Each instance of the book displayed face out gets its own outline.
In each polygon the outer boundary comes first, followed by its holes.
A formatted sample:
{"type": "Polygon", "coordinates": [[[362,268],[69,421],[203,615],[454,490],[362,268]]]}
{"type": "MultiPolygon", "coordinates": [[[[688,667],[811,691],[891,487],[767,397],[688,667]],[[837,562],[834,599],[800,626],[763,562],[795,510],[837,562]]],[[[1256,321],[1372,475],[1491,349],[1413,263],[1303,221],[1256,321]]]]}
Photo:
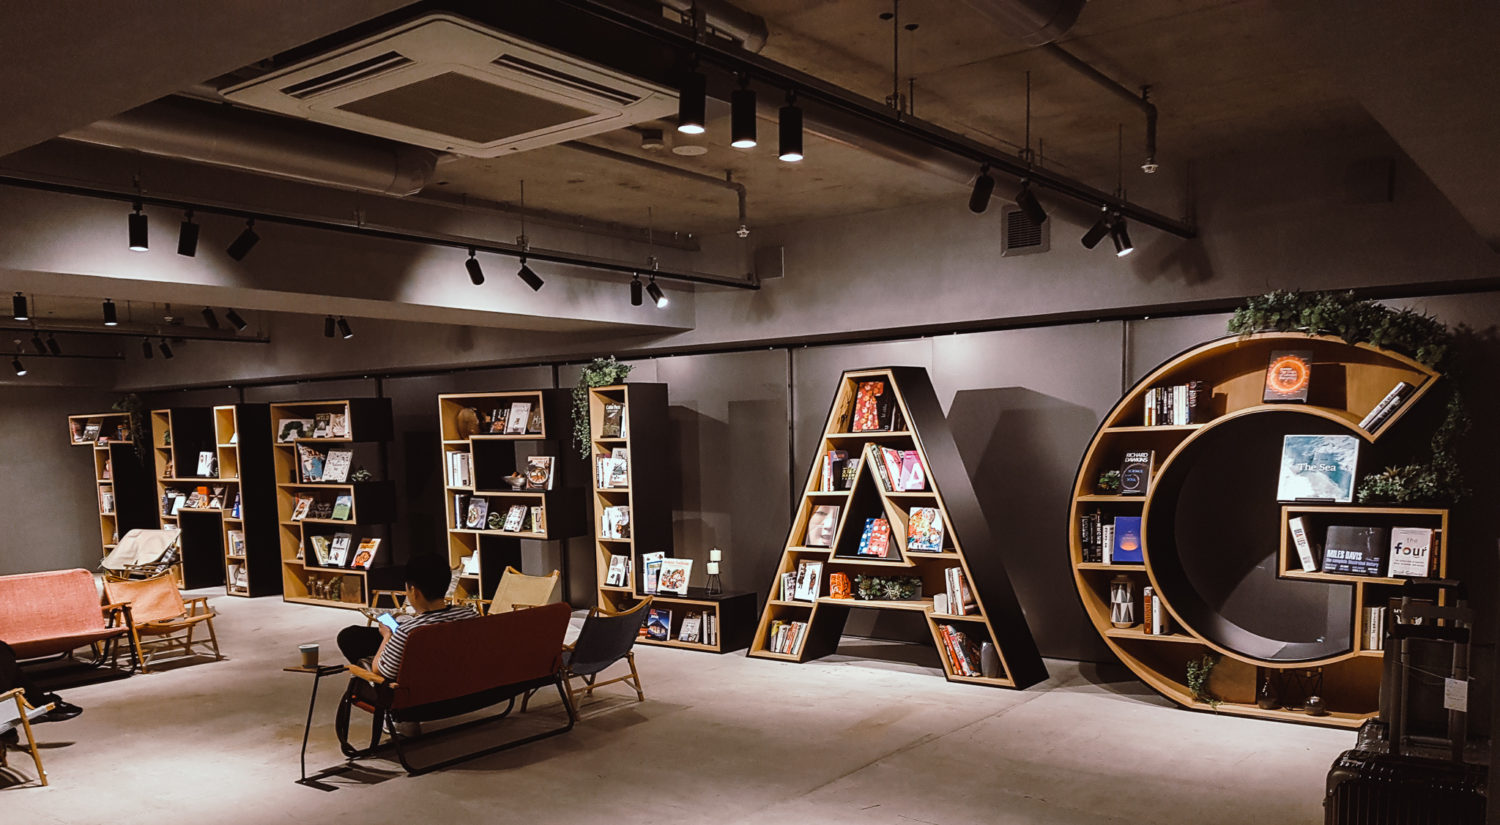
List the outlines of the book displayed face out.
{"type": "Polygon", "coordinates": [[[1357,437],[1341,435],[1285,435],[1283,442],[1277,497],[1279,501],[1329,501],[1349,504],[1353,498],[1359,446],[1357,437]]]}

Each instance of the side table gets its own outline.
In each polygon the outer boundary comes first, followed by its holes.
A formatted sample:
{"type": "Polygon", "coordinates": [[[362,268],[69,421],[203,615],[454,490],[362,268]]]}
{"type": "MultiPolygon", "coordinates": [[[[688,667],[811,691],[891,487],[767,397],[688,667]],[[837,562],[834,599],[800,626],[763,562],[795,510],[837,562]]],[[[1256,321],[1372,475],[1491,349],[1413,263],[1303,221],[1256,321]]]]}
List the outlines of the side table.
{"type": "Polygon", "coordinates": [[[321,678],[347,672],[347,666],[343,664],[308,666],[293,666],[283,668],[283,672],[311,674],[314,678],[300,754],[301,778],[295,783],[325,791],[337,790],[336,786],[318,781],[325,777],[339,774],[351,769],[351,765],[345,764],[322,770],[309,777],[306,772],[306,753],[319,685],[321,678]]]}

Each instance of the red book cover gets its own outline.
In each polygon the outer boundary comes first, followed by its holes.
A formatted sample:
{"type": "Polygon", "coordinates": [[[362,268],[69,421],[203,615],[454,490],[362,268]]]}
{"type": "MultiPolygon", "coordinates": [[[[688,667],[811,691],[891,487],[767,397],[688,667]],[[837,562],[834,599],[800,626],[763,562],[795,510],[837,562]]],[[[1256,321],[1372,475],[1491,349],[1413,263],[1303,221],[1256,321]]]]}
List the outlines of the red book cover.
{"type": "Polygon", "coordinates": [[[859,381],[856,397],[851,432],[875,431],[881,429],[878,398],[885,392],[885,381],[859,381]]]}
{"type": "Polygon", "coordinates": [[[888,556],[891,530],[888,520],[883,517],[874,519],[867,554],[883,558],[888,556]]]}
{"type": "Polygon", "coordinates": [[[1296,350],[1294,351],[1273,351],[1267,368],[1263,398],[1263,402],[1293,401],[1303,402],[1307,400],[1310,381],[1312,351],[1296,350]]]}

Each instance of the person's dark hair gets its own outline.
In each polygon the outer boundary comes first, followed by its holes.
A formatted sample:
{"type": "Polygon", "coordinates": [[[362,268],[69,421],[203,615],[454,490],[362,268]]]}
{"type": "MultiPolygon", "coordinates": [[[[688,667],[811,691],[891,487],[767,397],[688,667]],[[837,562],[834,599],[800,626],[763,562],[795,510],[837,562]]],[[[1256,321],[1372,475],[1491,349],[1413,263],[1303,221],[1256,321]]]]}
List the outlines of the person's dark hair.
{"type": "Polygon", "coordinates": [[[429,601],[441,600],[446,594],[451,578],[451,570],[445,558],[431,553],[417,555],[410,558],[405,567],[405,583],[415,587],[429,601]]]}

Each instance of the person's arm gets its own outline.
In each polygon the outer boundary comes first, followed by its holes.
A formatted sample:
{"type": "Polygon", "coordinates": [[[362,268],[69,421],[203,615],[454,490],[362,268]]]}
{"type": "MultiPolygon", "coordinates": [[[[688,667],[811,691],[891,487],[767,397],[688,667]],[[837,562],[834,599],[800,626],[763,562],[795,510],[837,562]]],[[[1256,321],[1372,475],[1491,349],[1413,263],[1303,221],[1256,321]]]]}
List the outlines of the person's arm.
{"type": "Polygon", "coordinates": [[[377,621],[375,625],[381,632],[383,639],[374,656],[371,661],[370,671],[377,673],[381,673],[381,661],[390,642],[392,636],[392,632],[387,626],[377,621]]]}

